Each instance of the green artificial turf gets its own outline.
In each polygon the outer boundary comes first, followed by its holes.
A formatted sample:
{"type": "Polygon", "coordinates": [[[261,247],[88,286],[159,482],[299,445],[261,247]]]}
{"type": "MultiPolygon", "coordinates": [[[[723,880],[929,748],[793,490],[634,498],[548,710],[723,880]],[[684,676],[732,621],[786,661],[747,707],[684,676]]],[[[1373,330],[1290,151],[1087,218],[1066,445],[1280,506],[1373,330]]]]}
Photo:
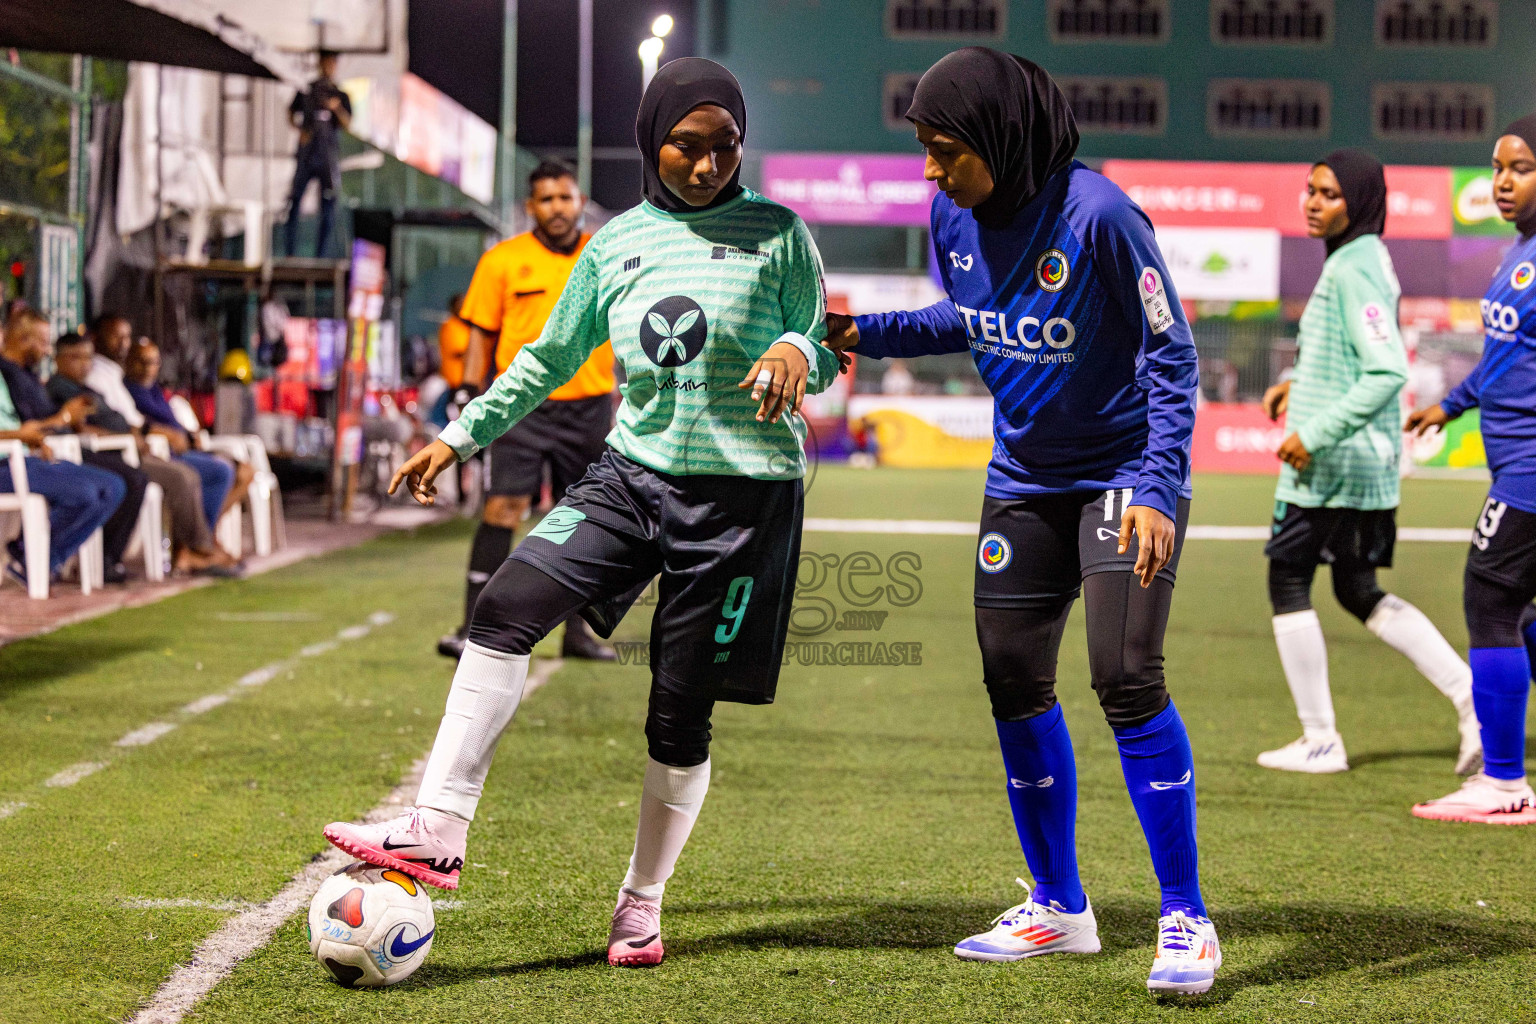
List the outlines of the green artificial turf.
{"type": "MultiPolygon", "coordinates": [[[[1063,644],[1060,691],[1079,757],[1081,870],[1100,923],[1104,953],[997,965],[958,962],[948,948],[1023,896],[1011,879],[1026,872],[1011,829],[969,609],[974,542],[967,538],[807,533],[804,548],[825,558],[916,556],[921,595],[868,632],[833,631],[801,640],[921,643],[921,666],[787,666],[773,707],[718,706],[711,793],[666,899],[667,963],[649,972],[609,969],[602,955],[609,913],[629,853],[644,762],[645,669],[569,664],[526,702],[502,744],[475,827],[458,906],[443,910],[429,962],[406,984],[378,993],[337,989],[309,957],[298,918],[233,973],[189,1018],[200,1021],[1143,1021],[1518,1021],[1535,1019],[1536,909],[1531,906],[1532,833],[1413,820],[1409,805],[1454,788],[1455,718],[1442,696],[1318,590],[1340,720],[1355,770],[1337,777],[1298,777],[1259,770],[1252,756],[1298,733],[1270,634],[1260,543],[1195,541],[1186,546],[1167,647],[1168,678],[1196,750],[1205,892],[1223,941],[1225,965],[1211,994],[1190,1002],[1156,1003],[1143,988],[1155,934],[1156,886],[1109,734],[1088,687],[1080,613],[1063,644]]],[[[321,825],[371,808],[430,743],[451,670],[431,645],[457,619],[467,523],[394,537],[248,581],[208,588],[0,650],[0,800],[31,805],[0,823],[11,866],[0,885],[0,1021],[94,1021],[126,1018],[239,902],[265,901],[322,846],[321,825]],[[378,611],[397,618],[195,718],[176,709],[378,611]],[[177,730],[139,750],[112,747],[126,731],[155,720],[178,722],[177,730]],[[41,781],[74,763],[108,762],[74,787],[49,789],[41,781]],[[143,908],[144,899],[205,901],[209,906],[143,908]]],[[[827,467],[818,472],[807,503],[810,515],[970,520],[979,508],[980,473],[860,472],[827,467]]],[[[1403,543],[1383,585],[1422,607],[1461,649],[1460,544],[1403,543]]],[[[1270,481],[1254,478],[1199,479],[1193,522],[1261,525],[1271,509],[1270,481]]],[[[1410,480],[1401,521],[1422,526],[1466,526],[1476,512],[1483,484],[1410,480]]],[[[643,607],[621,629],[622,640],[645,638],[643,607]]],[[[834,585],[819,594],[848,609],[834,585]]]]}

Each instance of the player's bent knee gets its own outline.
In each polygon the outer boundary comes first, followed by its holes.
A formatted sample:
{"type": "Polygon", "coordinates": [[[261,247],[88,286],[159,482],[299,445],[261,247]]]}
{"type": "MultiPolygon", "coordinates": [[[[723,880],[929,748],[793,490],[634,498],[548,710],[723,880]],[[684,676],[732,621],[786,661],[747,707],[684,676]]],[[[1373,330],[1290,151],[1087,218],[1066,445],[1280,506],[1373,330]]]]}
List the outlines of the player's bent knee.
{"type": "Polygon", "coordinates": [[[1057,654],[1071,599],[1036,608],[1006,609],[979,607],[975,609],[978,640],[982,655],[984,683],[988,692],[994,718],[1001,721],[1019,721],[1043,714],[1056,705],[1055,683],[1057,654]]]}
{"type": "Polygon", "coordinates": [[[573,590],[526,562],[508,558],[494,574],[477,602],[467,635],[470,641],[494,651],[516,655],[530,654],[534,646],[557,625],[583,606],[585,600],[573,590]]]}
{"type": "Polygon", "coordinates": [[[708,759],[711,736],[711,718],[714,700],[694,695],[663,677],[657,677],[653,682],[645,728],[649,757],[662,764],[678,768],[695,767],[708,759]]]}
{"type": "Polygon", "coordinates": [[[1128,661],[1118,673],[1093,679],[1092,683],[1107,722],[1113,728],[1120,729],[1138,726],[1155,717],[1166,707],[1170,699],[1166,689],[1161,656],[1139,664],[1128,661]]]}
{"type": "Polygon", "coordinates": [[[1511,647],[1523,645],[1522,625],[1526,621],[1530,604],[1518,592],[1500,583],[1485,578],[1469,570],[1464,577],[1464,609],[1471,648],[1511,647]]]}
{"type": "Polygon", "coordinates": [[[1271,560],[1268,567],[1268,592],[1274,616],[1311,609],[1310,591],[1316,566],[1295,564],[1271,560]]]}
{"type": "Polygon", "coordinates": [[[495,495],[486,497],[481,519],[488,525],[504,529],[515,530],[526,518],[531,503],[529,497],[514,497],[495,495]]]}
{"type": "Polygon", "coordinates": [[[1370,566],[1343,568],[1335,565],[1332,576],[1333,590],[1336,598],[1342,607],[1362,622],[1367,620],[1385,595],[1377,581],[1375,568],[1370,566]]]}

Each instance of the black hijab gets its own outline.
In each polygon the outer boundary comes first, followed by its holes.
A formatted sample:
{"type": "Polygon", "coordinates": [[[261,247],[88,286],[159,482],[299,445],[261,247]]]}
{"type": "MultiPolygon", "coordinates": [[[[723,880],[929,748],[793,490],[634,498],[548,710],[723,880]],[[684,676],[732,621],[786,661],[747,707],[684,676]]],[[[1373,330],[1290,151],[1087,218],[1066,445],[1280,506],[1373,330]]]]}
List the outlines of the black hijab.
{"type": "Polygon", "coordinates": [[[1021,57],[982,47],[968,47],[951,53],[934,64],[918,81],[906,118],[952,136],[976,151],[986,163],[996,183],[992,195],[972,211],[979,223],[992,228],[1003,227],[1043,189],[1049,177],[1070,165],[1080,138],[1066,97],[1043,68],[1021,57]]]}
{"type": "Polygon", "coordinates": [[[654,206],[672,213],[700,212],[730,201],[742,192],[739,168],[719,194],[707,206],[695,207],[676,195],[662,182],[658,171],[659,153],[669,133],[694,108],[706,104],[720,106],[733,116],[744,142],[746,129],[746,108],[739,84],[733,75],[722,65],[703,58],[687,57],[671,61],[661,67],[644,93],[637,113],[636,137],[642,156],[644,198],[654,206]]]}
{"type": "MultiPolygon", "coordinates": [[[[1532,113],[1509,124],[1502,132],[1500,136],[1512,135],[1522,139],[1532,151],[1536,154],[1536,113],[1532,113]]],[[[1536,233],[1536,218],[1523,222],[1517,222],[1517,228],[1523,235],[1528,237],[1536,233]]]]}
{"type": "Polygon", "coordinates": [[[1387,188],[1382,163],[1373,155],[1361,149],[1345,148],[1329,154],[1318,164],[1328,166],[1338,180],[1346,205],[1348,225],[1342,234],[1325,240],[1326,250],[1330,256],[1341,247],[1356,238],[1369,234],[1384,234],[1387,212],[1387,188]]]}

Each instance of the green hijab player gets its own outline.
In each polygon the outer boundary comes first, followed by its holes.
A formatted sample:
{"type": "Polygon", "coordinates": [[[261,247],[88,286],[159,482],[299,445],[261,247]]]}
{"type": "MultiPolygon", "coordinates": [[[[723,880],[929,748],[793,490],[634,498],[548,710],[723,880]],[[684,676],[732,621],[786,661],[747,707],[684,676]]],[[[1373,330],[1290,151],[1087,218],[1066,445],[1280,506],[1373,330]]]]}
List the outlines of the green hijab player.
{"type": "Polygon", "coordinates": [[[1264,405],[1273,419],[1286,415],[1286,435],[1277,454],[1283,460],[1270,541],[1266,544],[1274,631],[1283,669],[1305,731],[1301,739],[1259,755],[1258,764],[1272,769],[1311,773],[1342,772],[1349,766],[1331,702],[1324,636],[1309,595],[1318,564],[1329,563],[1338,602],[1386,643],[1403,654],[1455,705],[1460,721],[1461,746],[1456,768],[1465,775],[1481,764],[1481,743],[1471,696],[1471,671],[1418,608],[1378,587],[1376,572],[1393,564],[1402,444],[1400,395],[1407,378],[1407,357],[1396,319],[1400,288],[1382,236],[1388,209],[1384,168],[1373,155],[1354,148],[1334,152],[1310,170],[1305,208],[1310,236],[1325,240],[1328,257],[1299,324],[1299,352],[1293,379],[1268,390],[1264,405]]]}
{"type": "Polygon", "coordinates": [[[457,888],[469,829],[496,744],[521,699],[532,645],[571,614],[581,612],[606,637],[641,588],[661,577],[651,633],[652,683],[646,727],[649,748],[636,842],[610,928],[609,962],[644,967],[662,960],[659,916],[662,893],[700,809],[709,780],[710,717],[716,699],[766,705],[774,696],[793,593],[803,515],[804,425],[796,416],[804,393],[825,389],[839,372],[838,358],[821,344],[825,308],[819,254],[798,216],[738,184],[746,112],[738,85],[725,67],[687,57],[662,67],[643,97],[636,128],[645,166],[645,202],[608,223],[589,241],[539,340],[524,347],[494,386],[396,474],[422,503],[432,503],[435,476],[489,444],[573,374],[593,348],[610,338],[628,378],[607,451],[495,573],[477,605],[414,810],[376,826],[332,823],[326,838],[369,863],[401,870],[435,886],[457,888]]]}

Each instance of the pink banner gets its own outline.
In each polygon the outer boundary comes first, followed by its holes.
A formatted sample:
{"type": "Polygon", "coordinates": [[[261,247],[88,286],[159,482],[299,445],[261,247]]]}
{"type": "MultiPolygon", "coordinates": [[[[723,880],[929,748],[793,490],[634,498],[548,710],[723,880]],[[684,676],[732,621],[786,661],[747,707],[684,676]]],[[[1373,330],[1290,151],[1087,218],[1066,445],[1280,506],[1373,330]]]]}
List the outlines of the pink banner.
{"type": "Polygon", "coordinates": [[[930,203],[937,190],[933,184],[923,179],[924,156],[916,155],[792,154],[768,154],[763,161],[764,195],[791,208],[809,223],[903,226],[928,226],[930,203]]]}
{"type": "MultiPolygon", "coordinates": [[[[1103,173],[1125,190],[1158,227],[1239,227],[1276,229],[1286,236],[1305,237],[1306,227],[1302,211],[1309,165],[1303,164],[1113,160],[1104,161],[1103,173]]],[[[1444,239],[1451,235],[1451,169],[1444,167],[1390,166],[1385,170],[1389,189],[1387,238],[1444,239]]]]}
{"type": "Polygon", "coordinates": [[[1277,475],[1280,464],[1275,454],[1284,436],[1284,425],[1270,421],[1258,403],[1208,403],[1200,404],[1197,410],[1192,449],[1192,468],[1198,472],[1235,473],[1277,475]]]}

